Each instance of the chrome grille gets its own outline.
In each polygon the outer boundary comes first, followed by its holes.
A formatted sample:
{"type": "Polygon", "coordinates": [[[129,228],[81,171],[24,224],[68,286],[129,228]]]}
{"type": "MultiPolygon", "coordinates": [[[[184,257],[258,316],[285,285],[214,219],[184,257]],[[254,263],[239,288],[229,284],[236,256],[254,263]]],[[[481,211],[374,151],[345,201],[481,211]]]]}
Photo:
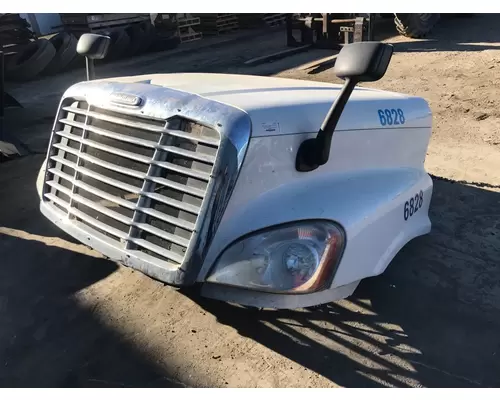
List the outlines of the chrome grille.
{"type": "Polygon", "coordinates": [[[78,100],[66,99],[61,108],[54,132],[49,157],[49,167],[44,189],[45,199],[74,219],[93,228],[127,250],[139,253],[145,260],[171,268],[182,265],[194,231],[212,174],[220,142],[220,135],[213,129],[182,118],[176,118],[168,121],[145,118],[98,108],[78,100]]]}

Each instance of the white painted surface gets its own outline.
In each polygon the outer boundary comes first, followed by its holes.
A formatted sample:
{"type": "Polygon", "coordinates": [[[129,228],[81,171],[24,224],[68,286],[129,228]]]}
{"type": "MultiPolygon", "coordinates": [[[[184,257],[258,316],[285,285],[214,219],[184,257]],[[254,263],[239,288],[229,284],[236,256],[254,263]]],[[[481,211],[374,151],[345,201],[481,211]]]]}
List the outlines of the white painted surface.
{"type": "MultiPolygon", "coordinates": [[[[346,232],[346,247],[330,290],[308,295],[275,295],[266,297],[256,292],[220,290],[220,297],[233,296],[232,300],[244,304],[262,304],[262,300],[280,308],[297,307],[327,302],[350,294],[362,279],[382,273],[395,255],[406,243],[415,237],[429,232],[431,228],[428,211],[432,193],[432,180],[423,168],[431,133],[431,112],[425,100],[394,93],[357,88],[349,101],[333,138],[329,162],[312,172],[303,173],[295,171],[295,158],[300,144],[307,138],[314,137],[326,113],[339,91],[339,86],[323,83],[275,78],[206,74],[166,74],[111,79],[115,81],[132,82],[151,79],[152,83],[197,94],[241,108],[251,116],[253,133],[236,186],[198,277],[202,283],[216,259],[227,246],[245,234],[278,224],[305,219],[327,219],[339,223],[346,232]],[[405,112],[404,126],[381,126],[377,110],[397,107],[405,112]],[[421,191],[423,195],[423,205],[409,220],[404,219],[404,203],[421,191]]],[[[217,291],[212,290],[210,296],[218,297],[217,291]]]]}
{"type": "MultiPolygon", "coordinates": [[[[192,93],[239,108],[247,112],[252,120],[252,137],[267,136],[271,134],[287,134],[317,132],[328,110],[339,93],[341,85],[319,82],[271,77],[223,74],[179,73],[177,74],[161,74],[114,78],[110,80],[124,82],[135,82],[143,80],[151,80],[151,84],[172,88],[192,93]],[[271,125],[279,128],[269,131],[271,125]]],[[[431,127],[431,113],[426,101],[421,98],[372,89],[357,87],[352,94],[337,126],[337,130],[377,129],[381,128],[377,109],[402,109],[405,116],[405,127],[431,127]]]]}

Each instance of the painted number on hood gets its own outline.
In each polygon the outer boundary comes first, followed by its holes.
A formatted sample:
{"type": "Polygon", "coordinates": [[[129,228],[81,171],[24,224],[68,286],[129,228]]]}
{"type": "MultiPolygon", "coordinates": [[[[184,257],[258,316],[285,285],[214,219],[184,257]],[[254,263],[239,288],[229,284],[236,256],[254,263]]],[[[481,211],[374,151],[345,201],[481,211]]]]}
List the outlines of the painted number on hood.
{"type": "Polygon", "coordinates": [[[380,123],[382,126],[405,125],[405,118],[403,110],[398,108],[399,109],[378,109],[378,114],[380,123]]]}
{"type": "Polygon", "coordinates": [[[423,202],[423,193],[422,189],[419,193],[417,193],[404,203],[404,218],[405,222],[409,218],[413,216],[422,206],[423,202]]]}

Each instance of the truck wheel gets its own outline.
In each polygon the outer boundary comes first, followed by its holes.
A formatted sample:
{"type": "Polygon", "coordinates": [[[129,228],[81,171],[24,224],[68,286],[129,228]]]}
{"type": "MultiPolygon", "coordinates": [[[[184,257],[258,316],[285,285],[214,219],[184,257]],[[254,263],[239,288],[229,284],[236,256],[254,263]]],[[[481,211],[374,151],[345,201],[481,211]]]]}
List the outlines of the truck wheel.
{"type": "Polygon", "coordinates": [[[77,41],[76,37],[72,35],[64,32],[55,35],[48,41],[55,47],[56,53],[53,59],[43,71],[43,75],[51,75],[63,70],[67,67],[77,54],[76,49],[77,45],[77,41]]]}
{"type": "Polygon", "coordinates": [[[42,70],[44,70],[54,57],[56,53],[54,46],[47,39],[39,39],[22,47],[14,56],[10,57],[5,73],[6,79],[16,81],[25,81],[30,80],[37,76],[42,70]]]}
{"type": "Polygon", "coordinates": [[[396,28],[401,35],[412,38],[421,38],[428,34],[440,19],[440,14],[425,14],[395,14],[394,20],[396,28]]]}

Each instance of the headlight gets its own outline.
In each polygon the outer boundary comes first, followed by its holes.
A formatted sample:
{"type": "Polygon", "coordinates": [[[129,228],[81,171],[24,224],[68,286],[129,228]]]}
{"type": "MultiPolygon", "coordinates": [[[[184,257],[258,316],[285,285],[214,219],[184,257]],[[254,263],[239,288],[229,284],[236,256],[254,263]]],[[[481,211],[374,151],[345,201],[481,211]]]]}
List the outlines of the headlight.
{"type": "Polygon", "coordinates": [[[274,227],[262,232],[258,232],[239,240],[226,249],[222,255],[217,261],[206,282],[215,283],[269,292],[282,293],[310,293],[323,289],[330,283],[344,246],[344,235],[340,228],[331,222],[323,221],[306,221],[274,227]]]}

